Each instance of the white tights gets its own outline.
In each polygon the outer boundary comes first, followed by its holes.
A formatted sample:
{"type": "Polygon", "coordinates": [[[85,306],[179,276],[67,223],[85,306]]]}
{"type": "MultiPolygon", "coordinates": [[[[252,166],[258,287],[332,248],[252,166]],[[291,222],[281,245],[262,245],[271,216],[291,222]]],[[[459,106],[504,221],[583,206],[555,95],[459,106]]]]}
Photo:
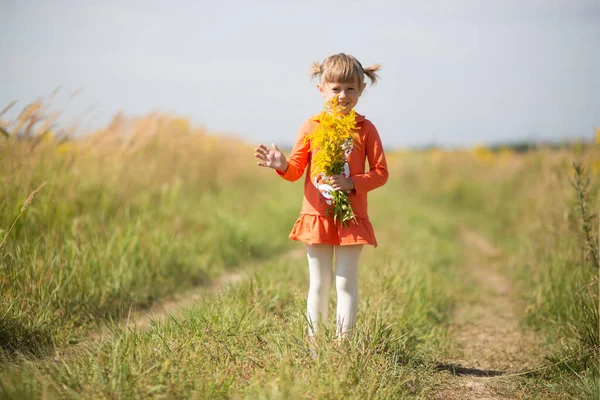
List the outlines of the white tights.
{"type": "Polygon", "coordinates": [[[332,284],[332,268],[334,252],[336,264],[337,319],[336,330],[338,337],[349,337],[356,320],[358,304],[358,264],[363,245],[342,246],[324,245],[307,245],[307,255],[309,267],[310,281],[307,304],[307,314],[309,325],[309,335],[313,336],[320,321],[327,321],[329,297],[332,284]]]}

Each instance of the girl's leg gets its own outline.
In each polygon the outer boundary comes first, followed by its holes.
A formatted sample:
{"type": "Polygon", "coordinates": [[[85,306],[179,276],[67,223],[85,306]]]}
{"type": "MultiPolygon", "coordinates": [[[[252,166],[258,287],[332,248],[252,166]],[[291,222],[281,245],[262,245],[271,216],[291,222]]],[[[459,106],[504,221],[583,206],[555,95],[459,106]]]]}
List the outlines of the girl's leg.
{"type": "Polygon", "coordinates": [[[356,319],[358,304],[358,265],[363,245],[353,245],[351,246],[336,246],[336,280],[337,302],[337,334],[339,338],[350,338],[356,319]]]}
{"type": "Polygon", "coordinates": [[[332,282],[332,263],[334,251],[334,246],[330,245],[307,245],[307,255],[309,267],[310,281],[307,303],[307,316],[309,324],[309,335],[313,336],[316,331],[319,321],[326,321],[328,316],[328,310],[329,298],[332,282]]]}

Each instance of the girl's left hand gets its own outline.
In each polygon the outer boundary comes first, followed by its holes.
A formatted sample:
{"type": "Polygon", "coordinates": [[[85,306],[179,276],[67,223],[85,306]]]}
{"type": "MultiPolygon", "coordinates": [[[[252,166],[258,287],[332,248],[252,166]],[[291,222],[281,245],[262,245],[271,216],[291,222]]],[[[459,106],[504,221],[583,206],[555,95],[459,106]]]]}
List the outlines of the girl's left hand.
{"type": "Polygon", "coordinates": [[[330,181],[332,188],[337,191],[349,191],[355,189],[354,184],[352,180],[341,175],[335,175],[331,176],[330,181]]]}

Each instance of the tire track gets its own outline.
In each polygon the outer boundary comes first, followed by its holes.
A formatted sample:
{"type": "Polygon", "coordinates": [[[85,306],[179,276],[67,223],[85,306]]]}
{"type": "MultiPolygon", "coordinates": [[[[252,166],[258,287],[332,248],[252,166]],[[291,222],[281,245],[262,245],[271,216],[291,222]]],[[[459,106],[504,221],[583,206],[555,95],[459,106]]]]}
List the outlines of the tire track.
{"type": "Polygon", "coordinates": [[[524,330],[520,325],[520,306],[516,300],[511,282],[502,274],[499,267],[501,251],[484,237],[461,226],[460,231],[461,240],[465,253],[465,260],[461,274],[478,290],[457,304],[450,330],[458,342],[460,354],[457,359],[445,360],[438,365],[437,370],[450,372],[442,375],[441,389],[435,397],[439,399],[459,400],[466,399],[517,399],[531,396],[531,388],[527,389],[522,379],[502,378],[502,375],[519,372],[534,368],[542,363],[543,355],[533,330],[524,330]]]}
{"type": "MultiPolygon", "coordinates": [[[[234,271],[225,273],[215,280],[204,285],[200,285],[173,295],[168,298],[161,300],[139,310],[130,309],[127,317],[115,322],[116,328],[121,330],[132,329],[143,330],[148,329],[151,324],[157,321],[164,320],[192,306],[208,295],[217,293],[227,287],[249,279],[257,263],[253,262],[248,266],[238,268],[234,271]]],[[[61,358],[76,353],[97,341],[110,336],[115,328],[105,324],[104,326],[84,337],[74,344],[59,352],[61,358]]],[[[281,261],[301,258],[305,254],[303,249],[296,248],[281,255],[281,261]]]]}

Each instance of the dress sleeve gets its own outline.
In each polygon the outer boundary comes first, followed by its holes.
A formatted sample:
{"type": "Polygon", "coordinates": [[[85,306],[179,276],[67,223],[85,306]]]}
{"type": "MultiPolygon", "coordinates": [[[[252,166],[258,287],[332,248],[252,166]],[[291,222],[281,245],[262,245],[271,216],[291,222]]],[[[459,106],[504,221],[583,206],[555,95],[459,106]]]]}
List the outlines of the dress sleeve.
{"type": "Polygon", "coordinates": [[[381,140],[377,130],[374,125],[371,124],[370,131],[366,138],[365,146],[365,150],[369,165],[369,172],[362,174],[358,174],[351,177],[355,187],[356,194],[363,194],[382,186],[388,181],[388,168],[381,140]]]}
{"type": "Polygon", "coordinates": [[[308,162],[309,156],[310,143],[305,143],[305,137],[310,131],[312,123],[310,119],[303,124],[298,133],[292,152],[287,160],[288,164],[287,171],[283,172],[276,170],[277,174],[288,181],[296,181],[302,176],[308,162]]]}

